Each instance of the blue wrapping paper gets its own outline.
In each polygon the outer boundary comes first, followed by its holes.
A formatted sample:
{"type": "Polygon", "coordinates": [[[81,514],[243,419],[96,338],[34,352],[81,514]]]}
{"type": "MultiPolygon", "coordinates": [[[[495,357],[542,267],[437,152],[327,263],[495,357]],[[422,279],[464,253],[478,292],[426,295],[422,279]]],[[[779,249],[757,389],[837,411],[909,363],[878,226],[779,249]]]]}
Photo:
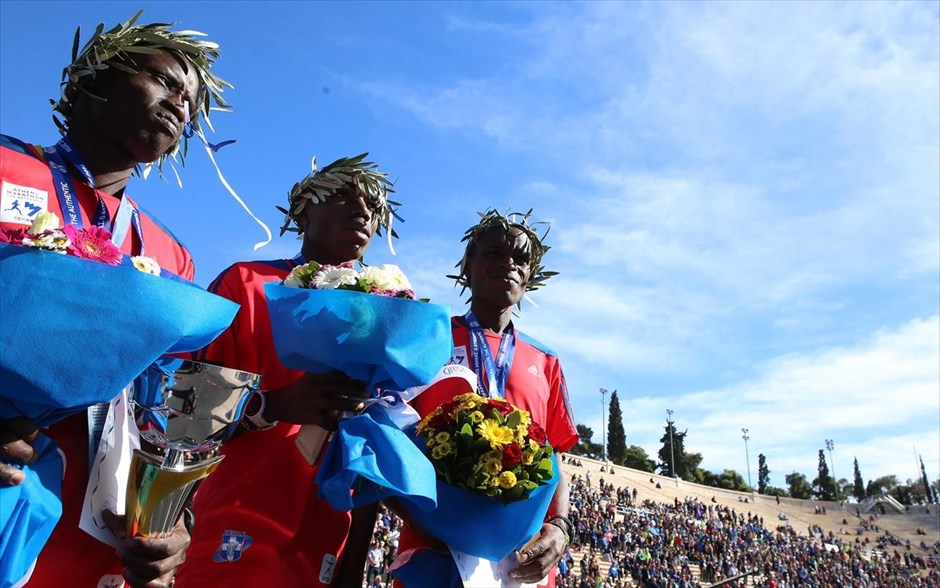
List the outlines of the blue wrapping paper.
{"type": "Polygon", "coordinates": [[[54,443],[44,435],[40,435],[33,445],[38,454],[36,462],[22,468],[27,478],[20,485],[0,488],[0,588],[8,588],[16,584],[28,571],[51,534],[62,513],[61,494],[63,463],[54,443]]]}
{"type": "MultiPolygon", "coordinates": [[[[32,248],[0,243],[0,323],[0,418],[26,417],[43,428],[96,403],[109,401],[162,354],[195,350],[206,345],[229,325],[239,306],[186,281],[156,277],[125,266],[115,266],[32,248]]],[[[38,555],[61,515],[61,462],[54,444],[42,435],[36,445],[44,452],[39,462],[24,468],[28,479],[20,486],[0,487],[0,587],[16,582],[38,555]]]]}
{"type": "Polygon", "coordinates": [[[547,485],[541,486],[532,491],[528,499],[504,505],[500,500],[475,494],[437,479],[437,509],[428,512],[404,498],[401,503],[417,524],[453,549],[491,561],[499,561],[537,534],[540,530],[558,484],[560,473],[556,455],[552,455],[554,474],[547,485]]]}
{"type": "Polygon", "coordinates": [[[314,373],[342,372],[354,379],[365,382],[368,389],[402,390],[429,382],[451,357],[453,348],[449,308],[440,305],[344,290],[319,290],[292,288],[278,283],[267,283],[265,288],[273,335],[278,355],[284,365],[293,369],[314,373]]]}
{"type": "Polygon", "coordinates": [[[335,510],[346,511],[390,497],[408,498],[417,509],[432,510],[436,505],[436,475],[432,464],[404,432],[392,423],[381,407],[373,406],[361,415],[341,420],[334,438],[328,447],[320,465],[315,481],[319,489],[320,498],[326,499],[335,510]]]}
{"type": "Polygon", "coordinates": [[[206,345],[229,325],[239,306],[186,281],[176,281],[149,275],[132,268],[114,266],[36,249],[0,243],[0,300],[2,304],[0,342],[0,418],[23,416],[44,427],[96,403],[109,401],[162,354],[196,350],[206,345]]]}
{"type": "Polygon", "coordinates": [[[407,561],[401,564],[396,560],[391,569],[392,576],[407,588],[464,588],[457,566],[452,556],[448,553],[442,553],[428,549],[418,549],[413,551],[407,561]]]}

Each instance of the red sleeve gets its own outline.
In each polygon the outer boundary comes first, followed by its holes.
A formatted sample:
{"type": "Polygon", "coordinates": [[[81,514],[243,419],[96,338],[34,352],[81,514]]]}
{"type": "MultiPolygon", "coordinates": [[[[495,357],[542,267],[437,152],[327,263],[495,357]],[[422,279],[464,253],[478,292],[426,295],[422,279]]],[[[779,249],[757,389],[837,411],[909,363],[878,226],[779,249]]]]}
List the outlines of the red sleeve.
{"type": "Polygon", "coordinates": [[[193,353],[193,358],[198,361],[231,367],[237,367],[243,364],[239,355],[239,339],[242,332],[252,332],[249,325],[246,331],[245,320],[250,321],[252,300],[250,300],[237,264],[226,269],[210,284],[208,291],[230,300],[240,305],[235,317],[229,327],[206,347],[193,353]]]}
{"type": "Polygon", "coordinates": [[[555,357],[552,361],[552,368],[549,377],[550,392],[548,402],[548,424],[546,432],[553,448],[558,452],[566,452],[577,443],[579,439],[572,409],[570,404],[566,382],[559,359],[555,357]]]}

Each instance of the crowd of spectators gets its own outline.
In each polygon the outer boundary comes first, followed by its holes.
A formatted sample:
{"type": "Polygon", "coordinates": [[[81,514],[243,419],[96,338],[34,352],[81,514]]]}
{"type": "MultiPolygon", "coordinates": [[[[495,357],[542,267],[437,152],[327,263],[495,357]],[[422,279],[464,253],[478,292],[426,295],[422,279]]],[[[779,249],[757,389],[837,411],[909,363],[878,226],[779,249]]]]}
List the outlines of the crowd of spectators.
{"type": "MultiPolygon", "coordinates": [[[[571,545],[555,571],[558,588],[624,588],[632,586],[655,588],[693,588],[731,579],[729,587],[787,588],[802,587],[827,588],[923,588],[940,586],[940,543],[912,545],[879,528],[877,514],[859,518],[853,532],[825,532],[816,524],[799,533],[787,520],[773,520],[774,529],[766,527],[762,516],[690,497],[668,503],[645,500],[638,502],[636,488],[618,487],[601,477],[593,485],[587,474],[573,473],[570,479],[570,517],[577,531],[571,545]]],[[[367,566],[368,587],[391,586],[388,569],[396,554],[401,519],[381,507],[367,566]]]]}

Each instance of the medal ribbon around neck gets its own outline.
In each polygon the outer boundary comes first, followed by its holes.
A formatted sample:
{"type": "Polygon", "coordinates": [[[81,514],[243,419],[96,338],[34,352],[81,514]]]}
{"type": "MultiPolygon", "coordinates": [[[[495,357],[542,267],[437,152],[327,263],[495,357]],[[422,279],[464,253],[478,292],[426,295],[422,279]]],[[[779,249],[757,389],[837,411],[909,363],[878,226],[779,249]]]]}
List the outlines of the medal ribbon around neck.
{"type": "Polygon", "coordinates": [[[496,358],[494,358],[481,325],[471,310],[464,315],[469,330],[473,368],[478,378],[478,393],[483,396],[505,398],[505,390],[514,355],[516,338],[513,326],[511,322],[502,335],[496,358]]]}
{"type": "MultiPolygon", "coordinates": [[[[68,138],[63,138],[55,146],[43,148],[49,165],[64,221],[78,228],[82,228],[83,224],[80,210],[76,200],[75,185],[66,165],[66,161],[78,171],[82,178],[91,188],[96,189],[94,178],[79,151],[68,138]]],[[[122,197],[113,224],[104,201],[96,192],[97,206],[93,221],[95,226],[108,230],[112,235],[111,240],[119,249],[126,238],[129,228],[133,226],[141,245],[139,254],[144,256],[144,240],[139,211],[134,206],[127,197],[122,197]]]]}

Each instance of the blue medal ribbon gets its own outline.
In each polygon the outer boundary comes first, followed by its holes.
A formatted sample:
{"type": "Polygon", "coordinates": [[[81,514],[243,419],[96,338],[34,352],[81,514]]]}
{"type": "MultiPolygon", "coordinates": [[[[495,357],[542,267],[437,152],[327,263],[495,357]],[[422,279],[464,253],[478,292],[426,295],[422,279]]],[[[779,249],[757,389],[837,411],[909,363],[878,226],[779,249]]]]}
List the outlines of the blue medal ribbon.
{"type": "MultiPolygon", "coordinates": [[[[87,184],[94,189],[96,188],[93,175],[78,150],[68,138],[63,138],[54,146],[43,149],[53,177],[53,182],[62,212],[65,217],[64,221],[80,229],[83,225],[74,183],[66,165],[66,161],[76,169],[87,184]]],[[[129,227],[133,225],[141,245],[140,255],[144,255],[144,245],[143,232],[139,212],[127,198],[122,198],[114,223],[112,225],[109,212],[103,200],[99,195],[96,212],[93,219],[94,225],[109,230],[112,234],[112,241],[119,249],[126,238],[129,227]]]]}
{"type": "Polygon", "coordinates": [[[486,397],[492,397],[505,398],[505,390],[514,355],[516,336],[511,322],[502,335],[496,358],[494,359],[481,325],[471,310],[464,315],[469,330],[473,368],[478,378],[478,393],[486,397]],[[486,375],[484,379],[484,370],[486,375]]]}

